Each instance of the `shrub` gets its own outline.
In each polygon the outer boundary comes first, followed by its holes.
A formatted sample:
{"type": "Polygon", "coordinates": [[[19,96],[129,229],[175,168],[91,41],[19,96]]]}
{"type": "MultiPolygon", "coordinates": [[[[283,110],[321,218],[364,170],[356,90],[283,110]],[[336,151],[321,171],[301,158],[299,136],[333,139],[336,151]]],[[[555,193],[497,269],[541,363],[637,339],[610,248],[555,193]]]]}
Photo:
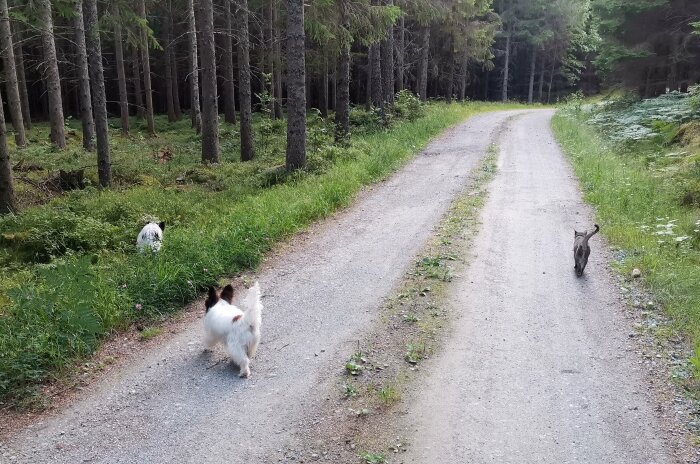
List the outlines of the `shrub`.
{"type": "Polygon", "coordinates": [[[414,94],[410,91],[405,89],[398,92],[396,95],[395,103],[393,108],[394,116],[400,119],[406,119],[410,121],[413,121],[421,117],[425,114],[425,104],[414,94]]]}

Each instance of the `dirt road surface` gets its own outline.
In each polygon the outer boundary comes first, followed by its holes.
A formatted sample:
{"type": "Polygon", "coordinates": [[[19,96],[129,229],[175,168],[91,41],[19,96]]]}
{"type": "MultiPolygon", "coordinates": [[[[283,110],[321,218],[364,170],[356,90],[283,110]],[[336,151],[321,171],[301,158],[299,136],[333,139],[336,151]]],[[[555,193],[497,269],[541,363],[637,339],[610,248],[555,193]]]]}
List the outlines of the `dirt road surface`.
{"type": "Polygon", "coordinates": [[[431,371],[403,425],[412,440],[408,453],[401,458],[403,463],[553,463],[657,464],[674,462],[653,409],[654,402],[647,389],[636,353],[629,349],[629,322],[624,320],[617,286],[605,268],[605,255],[599,235],[591,239],[592,255],[583,278],[576,278],[573,269],[573,228],[590,229],[594,222],[589,210],[583,203],[575,181],[549,129],[550,111],[535,111],[516,118],[500,136],[499,172],[491,186],[491,193],[483,211],[481,230],[473,246],[474,260],[465,275],[455,280],[448,299],[450,307],[461,315],[440,356],[423,368],[431,371]]]}
{"type": "Polygon", "coordinates": [[[351,343],[373,319],[377,308],[401,277],[443,213],[462,188],[470,171],[484,154],[493,134],[513,112],[501,112],[477,116],[446,133],[392,178],[363,193],[350,209],[314,228],[301,243],[266,265],[259,276],[264,295],[263,340],[252,366],[252,380],[238,380],[235,368],[226,361],[222,351],[204,355],[201,340],[201,328],[197,325],[148,352],[120,372],[110,375],[66,411],[22,432],[0,447],[2,461],[30,463],[181,463],[190,462],[265,463],[282,448],[290,433],[304,427],[302,419],[323,393],[315,388],[321,379],[338,372],[326,370],[329,365],[342,366],[351,343]]]}

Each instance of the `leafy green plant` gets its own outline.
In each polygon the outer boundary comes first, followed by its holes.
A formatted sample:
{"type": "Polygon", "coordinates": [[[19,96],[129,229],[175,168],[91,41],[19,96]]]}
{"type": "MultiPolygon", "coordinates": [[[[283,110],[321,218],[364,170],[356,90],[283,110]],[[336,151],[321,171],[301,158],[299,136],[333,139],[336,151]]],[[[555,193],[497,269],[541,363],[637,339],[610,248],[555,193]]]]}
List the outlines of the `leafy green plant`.
{"type": "Polygon", "coordinates": [[[386,462],[386,459],[384,455],[375,453],[365,452],[360,455],[361,459],[363,459],[366,464],[382,464],[386,462]]]}
{"type": "Polygon", "coordinates": [[[343,389],[345,397],[348,398],[356,397],[359,393],[357,389],[354,385],[350,383],[347,383],[343,385],[343,389]]]}
{"type": "Polygon", "coordinates": [[[380,400],[383,404],[388,405],[392,404],[396,402],[400,399],[400,395],[394,387],[390,386],[385,386],[377,392],[378,396],[380,400]]]}
{"type": "Polygon", "coordinates": [[[425,105],[417,95],[406,89],[400,91],[396,94],[395,101],[393,108],[393,112],[396,118],[402,119],[406,119],[410,121],[415,121],[424,115],[425,111],[425,105]]]}
{"type": "Polygon", "coordinates": [[[412,364],[416,364],[425,358],[425,354],[426,348],[425,343],[420,345],[416,344],[407,344],[407,350],[405,355],[405,359],[408,363],[412,364]]]}
{"type": "Polygon", "coordinates": [[[140,332],[139,337],[142,341],[146,341],[154,338],[162,334],[163,332],[162,328],[158,327],[148,327],[150,328],[146,328],[140,332]]]}

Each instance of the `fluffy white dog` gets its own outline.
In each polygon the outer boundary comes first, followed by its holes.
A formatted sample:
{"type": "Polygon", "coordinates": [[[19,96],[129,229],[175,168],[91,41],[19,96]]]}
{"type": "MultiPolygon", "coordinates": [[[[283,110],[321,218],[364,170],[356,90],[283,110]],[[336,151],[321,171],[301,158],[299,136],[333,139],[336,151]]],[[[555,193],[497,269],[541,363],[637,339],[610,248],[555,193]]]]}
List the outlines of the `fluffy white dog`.
{"type": "Polygon", "coordinates": [[[232,304],[234,291],[232,285],[226,285],[219,296],[214,288],[210,287],[208,297],[205,302],[206,312],[204,319],[204,344],[209,350],[218,343],[222,343],[231,358],[240,368],[239,376],[245,378],[250,376],[250,359],[255,353],[260,339],[261,313],[263,308],[259,283],[257,282],[248,290],[246,295],[240,303],[241,308],[232,304]]]}
{"type": "Polygon", "coordinates": [[[137,248],[139,252],[144,252],[148,248],[155,252],[159,251],[161,247],[163,238],[163,233],[165,226],[165,222],[161,222],[158,224],[150,222],[144,226],[137,237],[137,248]]]}

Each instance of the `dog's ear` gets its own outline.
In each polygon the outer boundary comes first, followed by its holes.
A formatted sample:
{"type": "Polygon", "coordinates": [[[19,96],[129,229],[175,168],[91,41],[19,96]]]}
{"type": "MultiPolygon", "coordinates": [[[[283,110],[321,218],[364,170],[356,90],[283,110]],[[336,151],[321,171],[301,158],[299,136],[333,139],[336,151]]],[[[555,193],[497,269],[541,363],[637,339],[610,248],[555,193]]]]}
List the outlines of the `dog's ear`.
{"type": "Polygon", "coordinates": [[[234,289],[232,285],[228,284],[224,288],[221,293],[221,299],[225,300],[226,301],[231,305],[233,301],[234,289]]]}
{"type": "Polygon", "coordinates": [[[217,294],[215,289],[213,287],[209,287],[208,292],[208,296],[206,300],[205,301],[205,312],[206,312],[213,306],[218,302],[219,298],[217,294]]]}
{"type": "Polygon", "coordinates": [[[165,222],[163,221],[164,222],[160,222],[158,225],[162,232],[163,230],[164,232],[165,226],[165,222]]]}

